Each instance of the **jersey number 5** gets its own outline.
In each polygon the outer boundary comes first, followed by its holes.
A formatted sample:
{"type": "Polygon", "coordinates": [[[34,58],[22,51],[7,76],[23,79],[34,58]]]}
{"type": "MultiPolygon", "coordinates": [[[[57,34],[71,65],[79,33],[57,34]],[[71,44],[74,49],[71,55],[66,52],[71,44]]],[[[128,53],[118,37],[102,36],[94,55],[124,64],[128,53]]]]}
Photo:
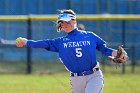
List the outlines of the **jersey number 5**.
{"type": "Polygon", "coordinates": [[[81,53],[82,49],[81,48],[77,48],[75,49],[76,53],[77,58],[78,57],[82,57],[82,51],[81,53]]]}

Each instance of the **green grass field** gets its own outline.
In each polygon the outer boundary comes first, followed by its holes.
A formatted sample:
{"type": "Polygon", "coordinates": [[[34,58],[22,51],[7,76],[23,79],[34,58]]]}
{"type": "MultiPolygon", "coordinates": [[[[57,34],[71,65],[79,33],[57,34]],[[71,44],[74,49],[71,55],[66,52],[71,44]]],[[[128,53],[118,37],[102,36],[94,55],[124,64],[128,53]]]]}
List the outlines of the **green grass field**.
{"type": "MultiPolygon", "coordinates": [[[[63,73],[61,74],[34,74],[30,75],[22,74],[1,74],[0,77],[0,93],[71,93],[70,87],[69,74],[67,73],[63,73]]],[[[105,85],[103,93],[140,93],[140,74],[105,74],[105,85]]]]}

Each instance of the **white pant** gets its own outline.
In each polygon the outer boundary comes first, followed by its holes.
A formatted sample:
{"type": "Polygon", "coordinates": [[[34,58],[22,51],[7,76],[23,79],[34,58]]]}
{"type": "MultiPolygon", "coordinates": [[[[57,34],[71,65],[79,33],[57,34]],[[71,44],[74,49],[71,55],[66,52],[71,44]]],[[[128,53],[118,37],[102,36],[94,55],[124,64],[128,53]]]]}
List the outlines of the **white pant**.
{"type": "Polygon", "coordinates": [[[82,76],[71,77],[71,81],[72,93],[102,93],[103,85],[104,87],[104,82],[103,75],[101,70],[97,71],[94,73],[90,75],[82,76]]]}

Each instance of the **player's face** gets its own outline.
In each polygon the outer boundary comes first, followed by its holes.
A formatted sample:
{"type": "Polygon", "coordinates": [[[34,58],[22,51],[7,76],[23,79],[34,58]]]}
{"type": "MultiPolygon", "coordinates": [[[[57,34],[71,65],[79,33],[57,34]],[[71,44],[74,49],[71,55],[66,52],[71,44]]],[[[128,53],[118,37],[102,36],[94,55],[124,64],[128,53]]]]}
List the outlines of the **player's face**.
{"type": "Polygon", "coordinates": [[[60,23],[61,25],[63,30],[68,33],[69,32],[71,32],[74,28],[74,24],[73,20],[68,21],[70,22],[62,21],[60,23]]]}

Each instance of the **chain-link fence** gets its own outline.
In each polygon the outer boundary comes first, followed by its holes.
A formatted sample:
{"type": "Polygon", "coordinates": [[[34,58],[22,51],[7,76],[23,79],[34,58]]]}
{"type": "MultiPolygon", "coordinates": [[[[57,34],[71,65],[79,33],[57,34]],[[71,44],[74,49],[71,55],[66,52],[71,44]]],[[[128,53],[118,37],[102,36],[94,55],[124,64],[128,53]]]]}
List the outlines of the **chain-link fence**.
{"type": "MultiPolygon", "coordinates": [[[[60,71],[65,71],[64,67],[62,67],[62,65],[58,59],[58,54],[51,52],[47,51],[44,49],[30,49],[30,52],[27,47],[21,48],[17,48],[14,44],[4,43],[6,44],[1,44],[0,52],[1,62],[1,71],[2,73],[7,72],[7,73],[12,72],[21,72],[25,73],[26,72],[30,73],[31,71],[34,73],[48,73],[60,71]],[[60,69],[53,69],[55,68],[59,68],[60,69]]],[[[117,23],[119,21],[112,21],[115,22],[113,26],[111,25],[111,21],[88,21],[86,22],[90,25],[86,25],[86,30],[92,31],[100,36],[106,41],[107,41],[108,46],[112,47],[116,49],[117,47],[125,42],[125,47],[130,59],[128,63],[126,63],[126,66],[133,66],[128,68],[131,72],[135,72],[135,66],[139,64],[139,56],[138,58],[139,50],[139,46],[136,40],[137,39],[132,39],[130,38],[138,38],[135,34],[135,37],[132,35],[135,33],[139,34],[137,30],[136,32],[135,29],[131,30],[127,30],[126,27],[121,30],[116,27],[121,24],[122,26],[122,23],[117,23]],[[122,33],[124,29],[125,31],[125,40],[123,40],[124,35],[122,33]],[[130,39],[127,39],[129,37],[130,39]]],[[[0,35],[4,37],[2,39],[6,42],[15,40],[16,38],[22,36],[20,37],[30,38],[35,40],[49,38],[49,39],[65,35],[65,33],[63,32],[59,32],[61,33],[56,32],[56,28],[53,22],[54,21],[35,21],[31,20],[29,25],[29,21],[4,22],[3,26],[1,28],[3,29],[3,33],[0,35]]],[[[104,68],[104,64],[108,64],[108,66],[113,66],[115,65],[108,61],[110,60],[105,60],[108,58],[103,56],[99,53],[97,53],[97,60],[100,61],[104,68]]],[[[78,21],[79,23],[83,23],[87,21],[78,21]]],[[[129,29],[130,27],[134,25],[129,25],[129,29]]],[[[126,21],[124,21],[128,23],[130,22],[126,21]]]]}
{"type": "MultiPolygon", "coordinates": [[[[140,5],[140,0],[85,0],[59,0],[61,1],[56,0],[52,1],[48,0],[35,0],[31,1],[27,0],[15,0],[14,2],[10,0],[0,0],[0,14],[3,15],[18,15],[41,14],[55,14],[57,9],[72,9],[78,14],[102,14],[106,15],[111,14],[140,14],[139,8],[140,9],[139,3],[140,5]]],[[[140,47],[139,39],[140,31],[139,33],[140,28],[139,23],[140,25],[140,21],[134,20],[129,21],[115,20],[101,20],[103,21],[95,20],[88,21],[86,20],[82,21],[78,20],[78,24],[82,23],[83,24],[84,24],[87,31],[92,31],[104,39],[111,48],[112,46],[115,48],[120,45],[125,43],[125,47],[127,52],[130,57],[130,61],[125,65],[132,64],[133,67],[138,64],[139,64],[139,58],[140,52],[139,45],[140,47]]],[[[31,68],[33,72],[49,72],[54,71],[50,68],[56,68],[58,67],[60,70],[65,71],[63,68],[64,68],[58,59],[58,54],[47,51],[43,49],[31,49],[31,55],[29,56],[27,47],[23,48],[18,48],[14,45],[1,44],[0,47],[0,72],[4,73],[7,72],[21,72],[25,73],[29,67],[27,63],[28,62],[28,58],[30,57],[32,62],[32,68],[31,68]],[[56,65],[55,67],[52,67],[56,64],[51,63],[53,62],[57,62],[56,65]],[[60,63],[60,67],[57,66],[60,63]]],[[[0,37],[5,40],[14,40],[19,36],[27,38],[30,32],[29,29],[29,25],[27,20],[24,20],[20,21],[1,21],[0,24],[0,37]]],[[[30,26],[31,34],[30,38],[35,40],[48,38],[49,39],[65,35],[65,33],[63,32],[57,33],[56,30],[56,26],[54,22],[55,21],[47,21],[43,20],[43,21],[32,20],[30,26]]],[[[98,52],[97,59],[102,63],[104,68],[104,63],[109,65],[110,62],[105,62],[100,59],[106,59],[99,53],[98,52]]],[[[129,68],[132,69],[134,70],[134,68],[129,68]]],[[[55,70],[56,72],[58,69],[55,70]]]]}

